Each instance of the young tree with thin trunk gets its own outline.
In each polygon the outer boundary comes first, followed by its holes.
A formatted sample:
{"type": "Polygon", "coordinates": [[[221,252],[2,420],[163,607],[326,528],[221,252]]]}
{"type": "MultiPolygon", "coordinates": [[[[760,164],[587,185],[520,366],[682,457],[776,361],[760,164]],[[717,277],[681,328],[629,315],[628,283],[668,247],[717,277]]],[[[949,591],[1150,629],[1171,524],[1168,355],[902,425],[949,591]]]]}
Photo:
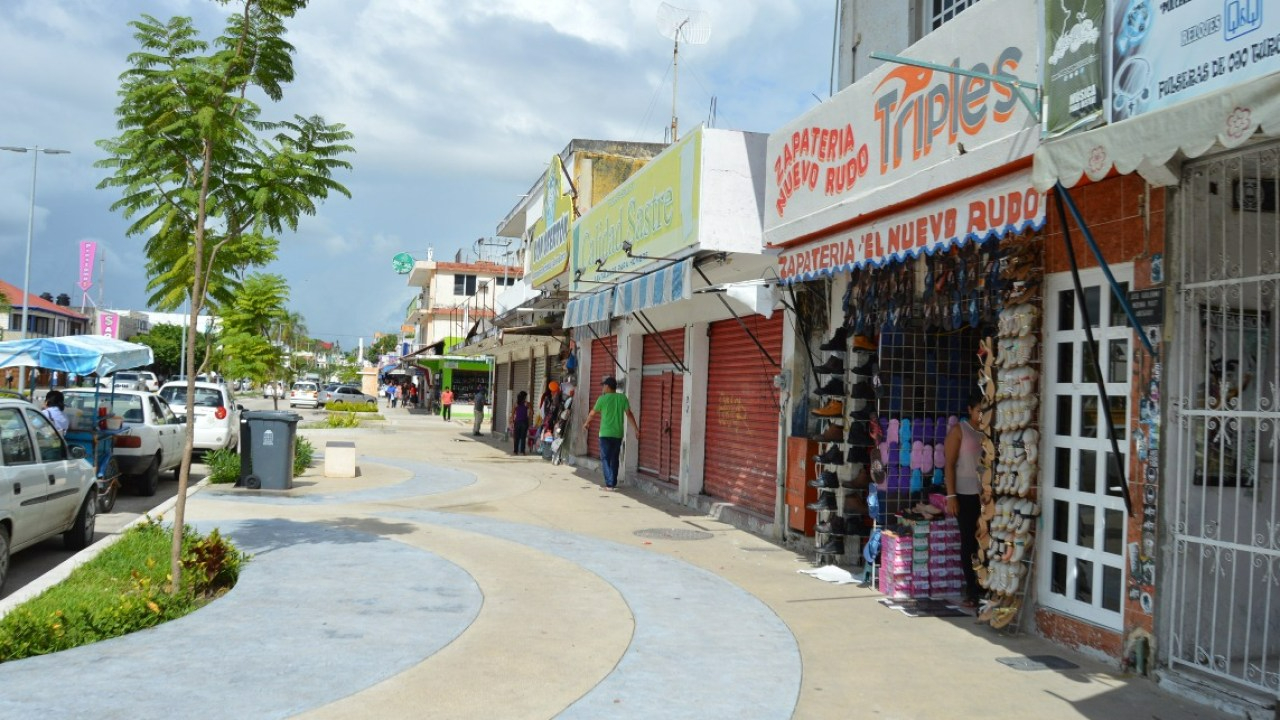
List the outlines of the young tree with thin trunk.
{"type": "Polygon", "coordinates": [[[185,363],[188,384],[186,449],[180,470],[171,558],[173,593],[181,588],[181,543],[191,462],[197,319],[209,298],[226,303],[238,288],[237,271],[273,260],[277,235],[295,230],[300,216],[315,214],[317,204],[332,193],[351,194],[331,177],[334,170],[351,168],[343,158],[353,151],[350,132],[317,116],[270,122],[261,117],[260,101],[280,101],[284,85],[293,81],[292,46],[285,41],[285,23],[306,6],[305,0],[214,0],[222,5],[235,4],[239,10],[229,16],[223,33],[210,44],[201,39],[190,18],[176,17],[165,23],[147,15],[132,23],[140,49],[128,57],[131,68],[122,74],[117,112],[119,136],[97,143],[109,155],[97,165],[112,172],[98,187],[118,189],[121,196],[112,206],[130,220],[129,234],[144,236],[152,298],[171,308],[190,300],[185,363]]]}

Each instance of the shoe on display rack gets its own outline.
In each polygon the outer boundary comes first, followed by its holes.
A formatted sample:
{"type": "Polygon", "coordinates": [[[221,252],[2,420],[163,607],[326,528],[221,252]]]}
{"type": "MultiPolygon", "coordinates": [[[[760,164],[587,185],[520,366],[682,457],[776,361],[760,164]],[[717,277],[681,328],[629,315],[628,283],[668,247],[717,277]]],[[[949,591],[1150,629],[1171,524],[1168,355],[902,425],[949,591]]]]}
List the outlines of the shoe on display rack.
{"type": "Polygon", "coordinates": [[[828,521],[817,523],[814,528],[816,532],[825,534],[844,535],[846,530],[846,525],[843,516],[836,515],[831,517],[828,521]]]}
{"type": "Polygon", "coordinates": [[[855,375],[866,377],[873,375],[874,373],[875,364],[874,359],[868,358],[866,361],[857,366],[852,368],[850,372],[855,375]]]}
{"type": "Polygon", "coordinates": [[[835,473],[829,472],[823,472],[816,478],[810,480],[806,483],[811,487],[818,488],[835,488],[840,484],[835,473]]]}
{"type": "Polygon", "coordinates": [[[836,399],[832,399],[822,407],[812,411],[812,414],[822,417],[839,417],[843,415],[844,409],[844,404],[842,400],[836,399]]]}
{"type": "Polygon", "coordinates": [[[828,450],[814,457],[815,461],[821,464],[836,465],[840,465],[844,464],[843,453],[840,447],[836,445],[832,445],[828,450]]]}
{"type": "Polygon", "coordinates": [[[836,509],[836,502],[833,494],[822,493],[815,502],[807,504],[806,508],[816,511],[831,511],[836,509]]]}
{"type": "Polygon", "coordinates": [[[812,439],[819,442],[839,442],[843,441],[844,435],[844,428],[840,425],[830,421],[824,431],[812,439]]]}
{"type": "Polygon", "coordinates": [[[865,335],[858,335],[854,337],[853,346],[856,350],[869,351],[873,351],[877,350],[877,345],[874,339],[865,335]]]}
{"type": "Polygon", "coordinates": [[[875,400],[877,396],[871,383],[867,381],[863,381],[854,384],[849,391],[849,395],[852,399],[875,400]]]}
{"type": "Polygon", "coordinates": [[[842,397],[845,395],[845,386],[843,380],[838,377],[833,377],[816,392],[820,395],[842,397]]]}
{"type": "Polygon", "coordinates": [[[849,444],[857,446],[869,446],[875,443],[873,439],[866,429],[865,423],[860,422],[851,424],[848,434],[847,441],[849,444]]]}
{"type": "Polygon", "coordinates": [[[842,352],[847,351],[848,326],[842,325],[837,328],[832,337],[821,345],[819,349],[823,351],[833,351],[842,352]]]}
{"type": "Polygon", "coordinates": [[[844,372],[845,368],[844,360],[838,356],[832,355],[823,363],[814,367],[815,372],[821,374],[840,374],[844,372]]]}

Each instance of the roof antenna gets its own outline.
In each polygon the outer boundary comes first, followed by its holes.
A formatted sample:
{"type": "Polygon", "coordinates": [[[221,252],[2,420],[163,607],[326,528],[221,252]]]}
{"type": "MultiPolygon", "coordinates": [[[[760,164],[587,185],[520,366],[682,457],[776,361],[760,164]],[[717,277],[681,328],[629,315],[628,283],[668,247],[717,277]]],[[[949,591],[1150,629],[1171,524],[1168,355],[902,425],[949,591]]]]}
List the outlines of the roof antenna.
{"type": "Polygon", "coordinates": [[[698,10],[685,10],[663,2],[657,12],[657,22],[660,34],[673,41],[673,92],[670,142],[675,143],[678,139],[678,122],[676,105],[678,80],[678,50],[681,39],[687,44],[706,44],[710,35],[710,19],[706,12],[698,10]]]}

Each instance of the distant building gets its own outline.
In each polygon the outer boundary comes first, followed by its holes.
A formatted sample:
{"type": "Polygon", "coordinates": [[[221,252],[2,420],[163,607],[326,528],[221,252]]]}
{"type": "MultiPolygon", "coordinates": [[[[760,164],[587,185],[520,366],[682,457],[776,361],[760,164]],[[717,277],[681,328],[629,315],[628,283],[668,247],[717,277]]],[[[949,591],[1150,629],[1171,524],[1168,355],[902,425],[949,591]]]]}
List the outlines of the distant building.
{"type": "Polygon", "coordinates": [[[20,288],[0,279],[0,292],[7,301],[7,311],[0,314],[0,333],[4,340],[44,337],[57,337],[90,333],[90,318],[72,309],[65,294],[59,297],[68,301],[66,305],[31,294],[24,299],[20,288]],[[27,329],[21,328],[24,306],[28,311],[27,329]]]}

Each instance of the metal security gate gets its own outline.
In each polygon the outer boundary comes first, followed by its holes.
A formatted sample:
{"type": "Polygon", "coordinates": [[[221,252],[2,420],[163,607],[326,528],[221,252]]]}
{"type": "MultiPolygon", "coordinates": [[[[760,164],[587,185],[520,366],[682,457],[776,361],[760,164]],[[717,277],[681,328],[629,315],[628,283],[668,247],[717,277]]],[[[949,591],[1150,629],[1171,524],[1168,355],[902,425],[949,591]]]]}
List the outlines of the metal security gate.
{"type": "Polygon", "coordinates": [[[1280,505],[1277,439],[1280,435],[1280,361],[1275,324],[1280,317],[1280,212],[1277,180],[1280,176],[1280,146],[1272,144],[1228,153],[1185,165],[1175,203],[1175,266],[1173,276],[1174,346],[1168,354],[1168,491],[1173,501],[1165,510],[1174,545],[1165,594],[1169,598],[1166,643],[1169,667],[1259,690],[1272,697],[1280,692],[1280,505]]]}
{"type": "MultiPolygon", "coordinates": [[[[710,324],[709,358],[704,471],[704,491],[707,495],[730,502],[769,517],[773,516],[777,490],[779,392],[772,380],[781,370],[769,361],[735,319],[710,324]]],[[[774,361],[780,361],[782,344],[782,312],[769,319],[759,316],[744,317],[743,321],[774,361]]]]}
{"type": "Polygon", "coordinates": [[[496,366],[495,371],[495,385],[493,393],[493,404],[492,408],[494,433],[508,433],[507,422],[509,412],[512,405],[512,396],[509,389],[511,377],[511,363],[504,363],[496,366]]]}
{"type": "MultiPolygon", "coordinates": [[[[592,341],[591,345],[590,386],[587,390],[586,396],[589,401],[588,411],[594,407],[595,400],[601,395],[601,381],[608,376],[617,376],[617,371],[614,359],[617,354],[617,336],[610,336],[592,341]]],[[[587,437],[588,455],[594,458],[600,458],[600,454],[598,434],[600,420],[596,418],[591,424],[587,437]]]]}
{"type": "Polygon", "coordinates": [[[643,367],[640,406],[640,421],[647,430],[639,438],[638,468],[640,472],[663,481],[678,482],[679,478],[684,378],[683,373],[674,363],[684,361],[685,329],[678,328],[655,335],[646,335],[643,340],[643,367]]]}

